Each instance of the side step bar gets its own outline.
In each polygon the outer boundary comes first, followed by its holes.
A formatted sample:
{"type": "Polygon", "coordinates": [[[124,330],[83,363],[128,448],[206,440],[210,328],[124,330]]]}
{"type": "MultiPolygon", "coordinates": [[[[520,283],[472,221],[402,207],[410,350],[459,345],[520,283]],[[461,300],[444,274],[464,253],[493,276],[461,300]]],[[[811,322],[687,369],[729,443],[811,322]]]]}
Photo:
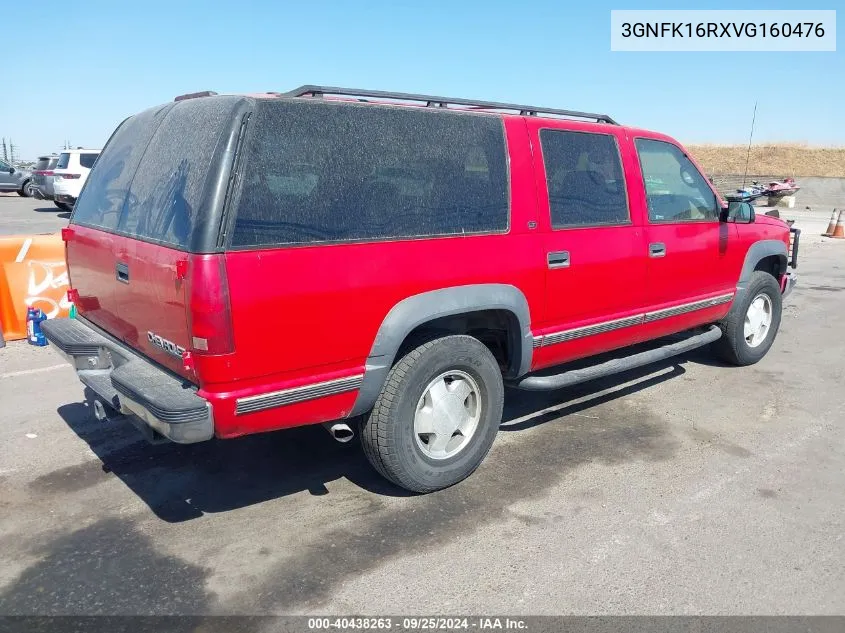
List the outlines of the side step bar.
{"type": "Polygon", "coordinates": [[[565,371],[559,374],[544,376],[528,375],[509,383],[509,386],[532,391],[542,391],[558,389],[571,386],[591,380],[626,371],[684,353],[711,343],[722,337],[722,331],[718,326],[712,325],[704,332],[690,336],[674,343],[669,343],[658,348],[601,363],[587,368],[565,371]]]}

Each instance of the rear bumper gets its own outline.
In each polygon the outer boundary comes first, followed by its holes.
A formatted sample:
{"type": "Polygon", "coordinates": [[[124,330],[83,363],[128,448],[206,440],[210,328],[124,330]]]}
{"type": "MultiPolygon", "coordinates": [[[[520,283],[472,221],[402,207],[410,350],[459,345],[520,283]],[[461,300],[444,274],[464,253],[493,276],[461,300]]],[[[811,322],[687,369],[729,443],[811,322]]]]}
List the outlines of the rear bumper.
{"type": "Polygon", "coordinates": [[[76,197],[66,194],[58,194],[58,193],[54,195],[54,201],[65,203],[71,205],[75,204],[76,197]]]}
{"type": "Polygon", "coordinates": [[[212,407],[208,401],[198,396],[194,386],[174,376],[81,319],[51,319],[41,324],[47,338],[62,355],[73,365],[81,382],[91,389],[102,400],[121,413],[130,417],[131,421],[143,431],[149,431],[148,439],[154,440],[163,437],[178,443],[193,443],[211,439],[214,434],[212,407]]]}

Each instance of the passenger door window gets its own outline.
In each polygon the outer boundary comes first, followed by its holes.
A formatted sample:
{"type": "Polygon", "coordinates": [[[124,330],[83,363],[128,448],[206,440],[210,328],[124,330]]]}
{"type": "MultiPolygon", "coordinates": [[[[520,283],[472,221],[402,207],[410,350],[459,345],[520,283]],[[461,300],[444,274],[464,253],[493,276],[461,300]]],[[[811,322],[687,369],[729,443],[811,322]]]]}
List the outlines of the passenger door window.
{"type": "Polygon", "coordinates": [[[542,129],[540,134],[549,198],[552,227],[556,229],[572,227],[625,224],[630,221],[625,185],[619,151],[614,135],[551,129],[542,129]]]}
{"type": "Polygon", "coordinates": [[[640,138],[635,141],[641,165],[647,197],[649,221],[653,223],[665,222],[670,223],[698,221],[718,221],[718,205],[716,195],[690,159],[676,146],[670,143],[651,139],[640,138]]]}

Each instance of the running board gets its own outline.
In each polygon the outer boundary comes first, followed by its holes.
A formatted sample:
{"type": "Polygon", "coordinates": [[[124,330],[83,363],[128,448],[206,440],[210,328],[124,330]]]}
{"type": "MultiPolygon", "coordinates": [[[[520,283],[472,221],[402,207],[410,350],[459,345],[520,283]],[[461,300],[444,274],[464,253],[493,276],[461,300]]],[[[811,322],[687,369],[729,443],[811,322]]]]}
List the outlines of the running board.
{"type": "Polygon", "coordinates": [[[703,332],[673,343],[669,343],[657,348],[628,356],[607,361],[587,368],[565,371],[559,374],[543,376],[533,375],[527,375],[509,383],[509,386],[525,390],[540,391],[552,390],[567,387],[591,380],[626,371],[684,353],[711,343],[722,337],[722,330],[717,326],[713,325],[703,332]]]}

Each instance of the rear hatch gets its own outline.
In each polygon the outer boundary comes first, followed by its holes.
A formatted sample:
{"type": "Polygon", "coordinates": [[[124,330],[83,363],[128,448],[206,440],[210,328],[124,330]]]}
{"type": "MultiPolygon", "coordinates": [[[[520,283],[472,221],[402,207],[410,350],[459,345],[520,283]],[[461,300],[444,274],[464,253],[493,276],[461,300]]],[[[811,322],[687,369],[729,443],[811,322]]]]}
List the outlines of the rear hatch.
{"type": "Polygon", "coordinates": [[[243,111],[247,110],[247,100],[241,97],[216,97],[187,100],[149,109],[124,121],[117,129],[94,166],[76,204],[66,236],[68,269],[79,315],[146,356],[191,380],[193,376],[182,367],[181,351],[190,347],[188,302],[190,280],[185,278],[191,253],[207,253],[215,250],[232,151],[243,111]]]}

